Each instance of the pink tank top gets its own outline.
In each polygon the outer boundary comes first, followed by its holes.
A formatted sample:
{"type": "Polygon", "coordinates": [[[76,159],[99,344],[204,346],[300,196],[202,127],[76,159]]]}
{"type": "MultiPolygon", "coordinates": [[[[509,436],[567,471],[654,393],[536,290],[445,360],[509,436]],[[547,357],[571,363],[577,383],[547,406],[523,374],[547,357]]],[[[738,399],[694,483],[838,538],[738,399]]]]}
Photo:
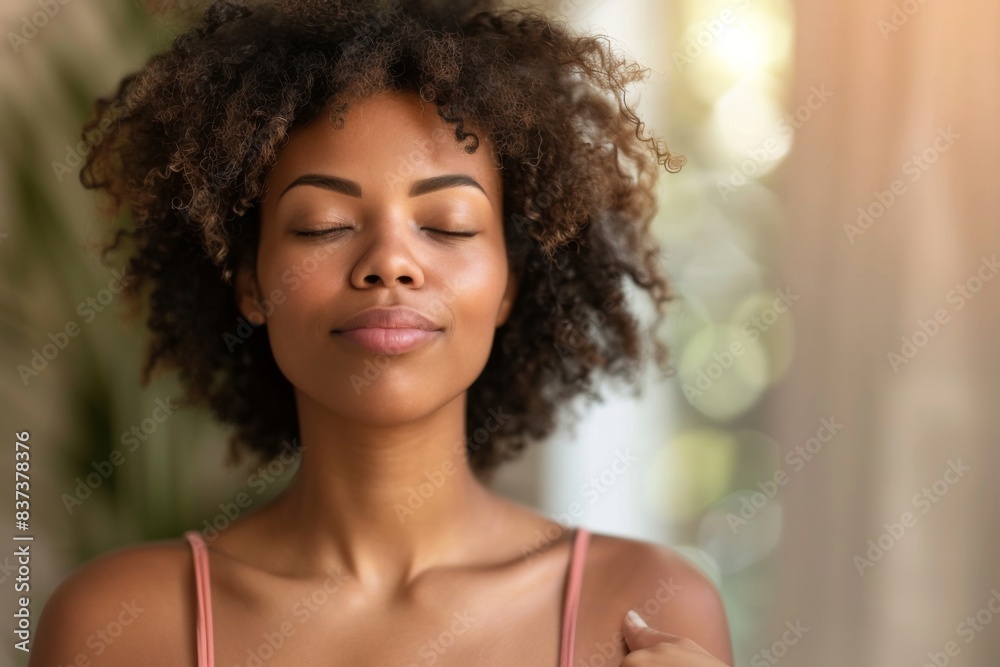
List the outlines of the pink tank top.
{"type": "MultiPolygon", "coordinates": [[[[192,549],[195,573],[197,601],[197,643],[198,667],[214,667],[213,637],[209,564],[207,545],[202,536],[197,530],[191,530],[184,533],[184,537],[188,540],[192,549]]],[[[565,587],[560,645],[559,667],[572,667],[573,653],[582,578],[590,534],[585,528],[577,527],[575,532],[565,587]]]]}

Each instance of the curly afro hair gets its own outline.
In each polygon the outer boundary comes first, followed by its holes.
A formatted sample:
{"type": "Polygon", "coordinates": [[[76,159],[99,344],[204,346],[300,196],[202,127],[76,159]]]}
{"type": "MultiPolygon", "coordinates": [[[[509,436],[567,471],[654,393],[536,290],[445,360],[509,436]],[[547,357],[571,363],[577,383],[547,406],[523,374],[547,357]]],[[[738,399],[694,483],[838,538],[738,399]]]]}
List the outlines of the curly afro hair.
{"type": "Polygon", "coordinates": [[[605,36],[578,35],[537,9],[499,8],[489,1],[448,2],[446,8],[429,2],[390,0],[284,0],[262,3],[216,0],[196,23],[137,71],[124,77],[112,95],[98,98],[81,134],[90,148],[80,177],[84,187],[104,193],[102,210],[114,216],[125,206],[130,216],[102,246],[101,260],[128,240],[126,303],[134,316],[149,300],[146,322],[150,335],[140,379],[144,387],[157,367],[176,369],[184,391],[182,405],[206,405],[219,421],[235,426],[229,445],[230,463],[238,463],[245,450],[266,464],[288,447],[300,449],[293,387],[276,366],[264,326],[249,334],[234,297],[233,275],[243,262],[255,262],[259,232],[258,205],[265,178],[288,134],[327,109],[336,125],[352,101],[386,90],[411,91],[433,105],[468,153],[476,151],[480,138],[465,125],[489,134],[502,167],[505,240],[521,287],[510,318],[497,331],[486,367],[468,391],[466,446],[471,469],[482,481],[524,449],[529,438],[544,439],[556,428],[557,408],[582,393],[595,400],[594,371],[632,381],[648,355],[646,337],[625,299],[625,277],[647,292],[657,312],[648,337],[659,366],[667,362],[667,348],[655,335],[673,293],[659,263],[660,247],[648,228],[656,211],[655,188],[661,166],[672,173],[684,163],[659,140],[645,135],[644,126],[625,99],[628,85],[645,77],[648,70],[614,52],[605,36]],[[509,416],[483,443],[476,430],[498,406],[509,416]]]}

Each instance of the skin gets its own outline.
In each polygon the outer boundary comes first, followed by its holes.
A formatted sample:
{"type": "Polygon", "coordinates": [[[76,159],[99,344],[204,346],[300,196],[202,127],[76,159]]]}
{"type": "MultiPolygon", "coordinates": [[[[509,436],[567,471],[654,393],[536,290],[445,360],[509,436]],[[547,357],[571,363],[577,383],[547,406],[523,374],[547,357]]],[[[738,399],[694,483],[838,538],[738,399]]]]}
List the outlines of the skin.
{"type": "MultiPolygon", "coordinates": [[[[515,304],[519,281],[509,268],[503,236],[502,176],[484,132],[477,153],[465,154],[432,106],[407,93],[387,93],[353,104],[341,129],[333,129],[323,116],[292,133],[267,178],[257,262],[238,272],[235,297],[245,317],[266,327],[276,361],[295,389],[303,452],[294,480],[275,499],[243,514],[209,544],[216,664],[243,666],[268,638],[282,645],[263,664],[273,667],[325,664],[364,665],[557,665],[564,581],[573,531],[489,490],[474,477],[464,456],[466,392],[486,363],[496,328],[505,322],[515,304]],[[380,358],[329,332],[338,323],[372,305],[407,305],[429,316],[441,330],[431,343],[408,353],[380,358]],[[482,186],[458,185],[410,196],[413,182],[447,174],[463,174],[482,186]],[[308,183],[288,187],[305,173],[353,180],[361,196],[308,183]],[[411,490],[428,483],[428,474],[439,481],[413,510],[411,490]],[[333,236],[303,237],[294,232],[348,226],[333,236]],[[474,230],[472,237],[451,237],[431,230],[474,230]],[[297,283],[283,278],[299,266],[297,283]]],[[[39,621],[30,666],[83,665],[196,665],[194,581],[189,547],[182,539],[129,546],[85,563],[54,592],[39,621]],[[141,610],[109,643],[93,633],[121,621],[123,602],[141,610]]],[[[732,662],[725,612],[712,581],[671,548],[594,533],[586,561],[576,641],[577,664],[602,654],[606,664],[714,667],[732,662]],[[623,623],[626,610],[638,608],[653,629],[639,629],[623,623]]]]}

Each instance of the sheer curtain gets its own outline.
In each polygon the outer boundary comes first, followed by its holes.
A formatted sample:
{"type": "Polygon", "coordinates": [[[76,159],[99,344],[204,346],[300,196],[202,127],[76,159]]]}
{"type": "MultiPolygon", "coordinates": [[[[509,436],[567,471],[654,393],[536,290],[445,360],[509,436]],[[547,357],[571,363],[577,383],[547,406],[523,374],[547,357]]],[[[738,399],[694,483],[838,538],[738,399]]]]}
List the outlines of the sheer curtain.
{"type": "Polygon", "coordinates": [[[771,429],[788,450],[810,446],[813,450],[787,483],[779,585],[771,633],[759,647],[794,665],[996,665],[1000,659],[1000,442],[1000,168],[997,163],[1000,146],[1000,6],[995,0],[841,0],[836,2],[797,1],[795,103],[804,102],[812,86],[825,86],[833,94],[823,109],[797,131],[793,150],[779,177],[789,216],[782,257],[784,279],[802,295],[793,312],[797,331],[794,368],[767,403],[771,429]],[[826,444],[813,440],[824,417],[843,425],[826,444]],[[794,645],[780,646],[788,622],[809,628],[794,645]]]}

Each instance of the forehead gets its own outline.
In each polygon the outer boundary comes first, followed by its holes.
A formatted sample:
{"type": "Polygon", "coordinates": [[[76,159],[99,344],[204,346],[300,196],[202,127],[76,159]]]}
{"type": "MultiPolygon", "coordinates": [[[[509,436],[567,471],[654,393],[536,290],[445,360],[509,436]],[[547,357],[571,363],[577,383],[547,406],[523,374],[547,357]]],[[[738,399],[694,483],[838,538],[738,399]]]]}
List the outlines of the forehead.
{"type": "Polygon", "coordinates": [[[464,129],[476,133],[480,143],[475,153],[469,154],[463,149],[472,139],[461,142],[455,139],[455,125],[440,118],[435,105],[424,102],[414,93],[386,92],[351,104],[340,128],[334,128],[329,118],[330,103],[308,124],[292,130],[266,180],[268,193],[276,193],[295,178],[306,173],[331,174],[359,182],[366,199],[369,191],[384,193],[407,190],[411,181],[434,174],[453,173],[470,175],[482,184],[494,202],[499,201],[502,185],[501,171],[495,160],[493,145],[485,133],[465,122],[464,129]]]}

